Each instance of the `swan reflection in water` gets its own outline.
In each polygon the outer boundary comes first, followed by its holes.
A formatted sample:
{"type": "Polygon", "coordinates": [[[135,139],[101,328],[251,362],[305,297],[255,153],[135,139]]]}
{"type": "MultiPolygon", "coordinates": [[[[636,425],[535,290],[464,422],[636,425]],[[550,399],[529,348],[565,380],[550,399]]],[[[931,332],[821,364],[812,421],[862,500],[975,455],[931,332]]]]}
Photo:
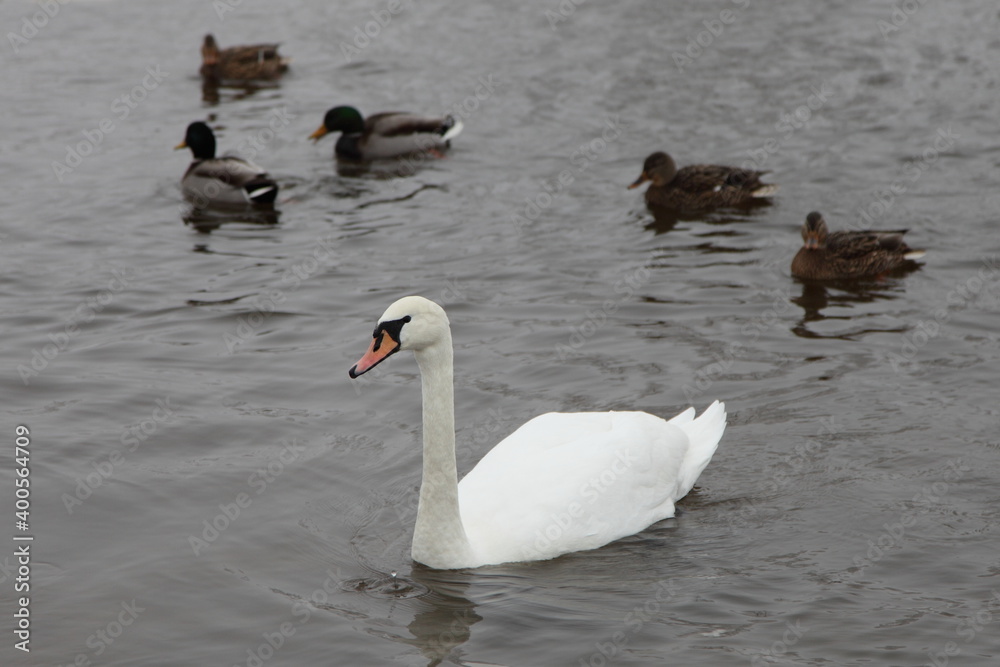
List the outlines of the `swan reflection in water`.
{"type": "MultiPolygon", "coordinates": [[[[342,589],[386,600],[397,600],[413,611],[413,617],[407,627],[412,637],[398,636],[396,640],[416,648],[426,658],[428,667],[435,667],[442,664],[461,665],[472,665],[464,659],[460,647],[470,639],[472,626],[484,619],[476,611],[476,606],[465,594],[475,575],[463,570],[436,570],[414,562],[412,571],[403,577],[394,572],[361,579],[355,579],[343,582],[342,589]]],[[[477,661],[475,665],[487,664],[477,661]]]]}
{"type": "Polygon", "coordinates": [[[428,667],[435,667],[443,663],[465,665],[460,648],[471,636],[471,627],[483,619],[476,611],[476,605],[464,595],[474,575],[458,571],[447,571],[435,570],[415,563],[411,574],[416,582],[427,588],[430,592],[419,599],[417,608],[408,628],[414,638],[406,641],[416,647],[428,661],[428,667]]]}

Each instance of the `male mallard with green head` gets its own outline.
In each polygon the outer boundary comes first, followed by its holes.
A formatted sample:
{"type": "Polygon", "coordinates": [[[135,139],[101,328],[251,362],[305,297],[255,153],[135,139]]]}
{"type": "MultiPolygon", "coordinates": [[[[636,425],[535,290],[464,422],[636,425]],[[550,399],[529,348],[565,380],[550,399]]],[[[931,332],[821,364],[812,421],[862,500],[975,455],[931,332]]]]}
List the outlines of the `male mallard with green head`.
{"type": "Polygon", "coordinates": [[[800,279],[813,280],[833,280],[858,278],[878,275],[901,267],[911,261],[924,256],[925,250],[913,250],[903,240],[903,235],[909,230],[877,231],[841,231],[829,233],[826,223],[819,212],[810,212],[800,231],[805,243],[795,256],[791,265],[791,273],[800,279]]]}
{"type": "Polygon", "coordinates": [[[366,161],[396,157],[423,152],[438,153],[449,147],[450,139],[458,135],[463,128],[463,123],[452,116],[436,117],[422,116],[406,112],[383,112],[364,118],[356,108],[345,106],[339,106],[330,109],[325,115],[323,123],[309,138],[317,141],[330,132],[342,132],[335,146],[335,156],[340,159],[354,161],[366,161]]]}
{"type": "Polygon", "coordinates": [[[233,156],[215,157],[216,143],[213,131],[206,123],[198,121],[190,124],[187,128],[185,138],[175,149],[190,148],[194,158],[182,178],[181,185],[186,198],[200,208],[215,205],[227,206],[253,204],[272,205],[278,195],[278,184],[268,176],[265,170],[249,161],[233,156]]]}
{"type": "Polygon", "coordinates": [[[641,176],[630,185],[629,189],[635,188],[648,181],[653,183],[646,191],[645,198],[649,205],[679,210],[692,211],[720,207],[738,207],[760,202],[777,191],[778,185],[761,183],[760,177],[767,173],[720,165],[692,165],[679,169],[669,154],[657,151],[646,158],[641,176]]]}
{"type": "Polygon", "coordinates": [[[289,59],[281,57],[278,53],[279,44],[262,44],[231,47],[221,50],[212,34],[207,34],[201,50],[203,62],[200,72],[204,78],[217,82],[228,80],[236,81],[259,80],[272,80],[281,76],[288,68],[289,59]]]}

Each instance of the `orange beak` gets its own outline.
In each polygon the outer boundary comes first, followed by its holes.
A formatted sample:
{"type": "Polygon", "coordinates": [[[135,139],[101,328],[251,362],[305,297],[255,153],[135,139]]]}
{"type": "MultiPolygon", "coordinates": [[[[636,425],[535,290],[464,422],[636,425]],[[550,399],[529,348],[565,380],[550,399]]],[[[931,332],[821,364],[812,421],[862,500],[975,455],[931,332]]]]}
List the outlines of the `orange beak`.
{"type": "Polygon", "coordinates": [[[182,149],[187,148],[187,146],[186,141],[182,141],[181,143],[174,147],[174,150],[178,150],[182,149]]]}
{"type": "Polygon", "coordinates": [[[643,171],[639,178],[630,185],[629,184],[628,189],[633,189],[637,187],[650,180],[651,180],[647,173],[643,171]]]}
{"type": "Polygon", "coordinates": [[[325,126],[326,125],[322,125],[308,137],[315,142],[317,141],[328,133],[328,131],[325,126]]]}
{"type": "Polygon", "coordinates": [[[390,355],[399,350],[400,343],[392,338],[392,337],[386,330],[380,330],[378,336],[374,337],[372,342],[368,350],[360,360],[349,370],[349,374],[352,379],[356,378],[370,370],[390,355]]]}

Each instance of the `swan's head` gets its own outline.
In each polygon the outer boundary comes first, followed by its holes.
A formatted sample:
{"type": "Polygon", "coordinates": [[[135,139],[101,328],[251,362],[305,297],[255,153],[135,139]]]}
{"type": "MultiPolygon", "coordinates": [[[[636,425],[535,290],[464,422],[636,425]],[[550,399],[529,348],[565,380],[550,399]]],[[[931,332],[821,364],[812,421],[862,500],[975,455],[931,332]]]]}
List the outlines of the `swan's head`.
{"type": "Polygon", "coordinates": [[[419,296],[407,296],[393,303],[381,316],[373,333],[373,340],[364,356],[349,371],[350,378],[355,378],[370,370],[382,361],[396,352],[403,350],[420,351],[442,340],[449,333],[449,321],[443,308],[434,302],[419,296]]]}

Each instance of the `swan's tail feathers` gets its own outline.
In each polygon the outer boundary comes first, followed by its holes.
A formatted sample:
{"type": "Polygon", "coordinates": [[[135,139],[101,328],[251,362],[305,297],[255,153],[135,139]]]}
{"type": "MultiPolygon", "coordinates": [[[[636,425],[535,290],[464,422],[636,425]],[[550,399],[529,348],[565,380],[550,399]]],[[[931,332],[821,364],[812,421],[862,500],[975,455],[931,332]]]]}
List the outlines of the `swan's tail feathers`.
{"type": "Polygon", "coordinates": [[[690,443],[679,473],[679,498],[688,493],[713,456],[726,427],[726,419],[725,404],[716,400],[696,419],[687,423],[676,424],[687,434],[690,443]]]}
{"type": "Polygon", "coordinates": [[[696,413],[694,407],[690,407],[669,420],[668,423],[680,427],[693,421],[696,413]]]}

